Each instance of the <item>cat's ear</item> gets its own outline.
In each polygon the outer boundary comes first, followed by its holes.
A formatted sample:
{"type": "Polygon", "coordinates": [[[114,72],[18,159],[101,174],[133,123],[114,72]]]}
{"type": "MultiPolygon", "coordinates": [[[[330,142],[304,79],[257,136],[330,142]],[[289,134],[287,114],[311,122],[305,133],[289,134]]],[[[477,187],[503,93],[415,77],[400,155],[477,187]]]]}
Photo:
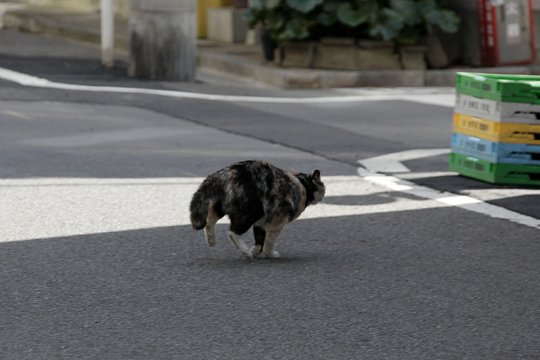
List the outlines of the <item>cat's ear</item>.
{"type": "Polygon", "coordinates": [[[314,170],[312,174],[312,179],[318,182],[321,182],[320,175],[320,171],[318,170],[314,170]]]}

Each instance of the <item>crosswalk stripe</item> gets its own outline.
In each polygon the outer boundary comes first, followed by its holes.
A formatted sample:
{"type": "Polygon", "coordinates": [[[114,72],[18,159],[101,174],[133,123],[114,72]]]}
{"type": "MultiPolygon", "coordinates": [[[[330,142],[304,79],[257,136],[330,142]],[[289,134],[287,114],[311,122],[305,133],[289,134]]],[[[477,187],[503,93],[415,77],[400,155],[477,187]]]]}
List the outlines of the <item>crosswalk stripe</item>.
{"type": "Polygon", "coordinates": [[[443,192],[423,186],[417,185],[411,182],[392,176],[369,172],[369,171],[359,167],[358,172],[363,179],[377,185],[383,186],[389,189],[403,192],[426,199],[434,200],[448,206],[453,206],[485,215],[494,218],[503,219],[523,225],[535,228],[540,230],[540,220],[529,216],[520,214],[516,212],[494,205],[485,202],[479,199],[464,195],[458,195],[447,192],[443,192]]]}
{"type": "MultiPolygon", "coordinates": [[[[125,179],[90,179],[48,178],[46,179],[22,179],[0,180],[0,199],[2,199],[2,212],[0,212],[0,241],[15,241],[132,230],[147,228],[190,225],[188,210],[191,197],[203,178],[125,179]]],[[[389,193],[388,189],[364,180],[357,176],[329,176],[324,178],[327,189],[326,202],[310,207],[302,214],[301,219],[312,219],[329,217],[348,216],[405,211],[445,206],[440,202],[400,198],[389,193]]]]}

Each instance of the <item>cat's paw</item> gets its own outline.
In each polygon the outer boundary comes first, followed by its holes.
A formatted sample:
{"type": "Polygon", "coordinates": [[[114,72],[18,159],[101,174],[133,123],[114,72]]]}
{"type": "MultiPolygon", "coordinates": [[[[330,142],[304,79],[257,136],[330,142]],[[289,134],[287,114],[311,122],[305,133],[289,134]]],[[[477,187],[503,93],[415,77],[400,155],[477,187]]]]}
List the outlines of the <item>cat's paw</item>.
{"type": "Polygon", "coordinates": [[[280,257],[280,256],[279,252],[275,251],[270,252],[272,253],[263,253],[265,252],[260,253],[257,257],[262,258],[267,258],[276,259],[280,257]]]}
{"type": "Polygon", "coordinates": [[[262,248],[260,245],[255,245],[250,248],[249,253],[252,258],[258,257],[261,254],[262,248]]]}

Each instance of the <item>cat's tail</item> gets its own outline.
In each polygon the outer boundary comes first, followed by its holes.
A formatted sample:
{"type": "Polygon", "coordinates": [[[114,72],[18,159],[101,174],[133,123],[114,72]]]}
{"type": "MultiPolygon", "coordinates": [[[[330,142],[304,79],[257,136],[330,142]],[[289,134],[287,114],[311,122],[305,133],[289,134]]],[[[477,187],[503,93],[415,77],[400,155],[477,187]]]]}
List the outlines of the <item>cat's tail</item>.
{"type": "Polygon", "coordinates": [[[217,173],[209,176],[201,185],[192,198],[190,205],[190,218],[192,226],[196,230],[201,230],[206,226],[209,213],[211,210],[210,218],[214,221],[224,216],[223,209],[221,208],[225,195],[224,187],[225,188],[223,177],[218,173],[217,173]]]}
{"type": "Polygon", "coordinates": [[[190,205],[190,218],[192,226],[195,230],[201,230],[206,226],[208,213],[208,207],[211,199],[206,195],[202,186],[193,196],[190,205]]]}

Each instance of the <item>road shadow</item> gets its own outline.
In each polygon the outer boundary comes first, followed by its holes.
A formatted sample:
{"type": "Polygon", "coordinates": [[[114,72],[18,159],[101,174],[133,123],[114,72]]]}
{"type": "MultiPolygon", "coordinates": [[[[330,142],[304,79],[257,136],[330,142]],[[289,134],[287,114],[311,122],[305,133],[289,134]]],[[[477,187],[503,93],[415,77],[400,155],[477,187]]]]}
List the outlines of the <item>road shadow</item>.
{"type": "Polygon", "coordinates": [[[112,81],[135,81],[127,76],[127,63],[121,61],[117,61],[112,68],[104,68],[98,58],[86,59],[88,58],[62,57],[51,57],[45,56],[41,57],[27,56],[21,56],[6,54],[0,55],[0,66],[11,70],[29,74],[39,77],[46,78],[52,81],[68,81],[71,79],[81,81],[103,82],[112,81]]]}
{"type": "Polygon", "coordinates": [[[426,198],[422,198],[411,194],[400,192],[389,191],[374,194],[362,195],[331,196],[325,196],[321,203],[335,205],[356,205],[367,206],[389,204],[397,201],[401,199],[406,200],[414,200],[416,201],[427,200],[426,198]]]}

